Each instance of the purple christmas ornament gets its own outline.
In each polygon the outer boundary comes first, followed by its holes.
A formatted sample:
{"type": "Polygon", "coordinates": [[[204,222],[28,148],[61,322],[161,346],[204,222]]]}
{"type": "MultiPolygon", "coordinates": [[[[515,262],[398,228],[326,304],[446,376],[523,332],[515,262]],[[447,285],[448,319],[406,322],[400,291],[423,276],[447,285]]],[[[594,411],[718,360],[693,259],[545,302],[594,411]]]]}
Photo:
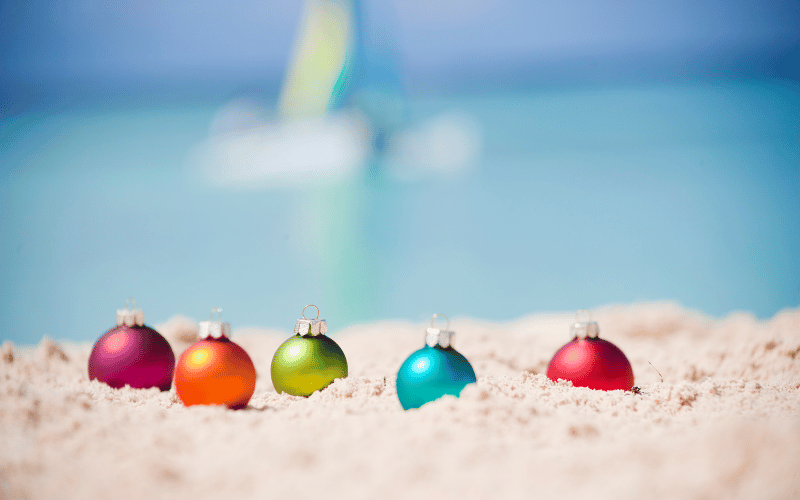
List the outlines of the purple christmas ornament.
{"type": "Polygon", "coordinates": [[[88,363],[88,373],[90,380],[96,379],[114,388],[120,388],[128,385],[133,388],[144,388],[157,387],[163,391],[168,391],[171,387],[175,363],[175,356],[168,342],[156,331],[144,325],[143,311],[135,309],[135,301],[133,301],[133,309],[129,309],[127,300],[125,309],[117,311],[117,327],[106,332],[94,345],[88,363]]]}

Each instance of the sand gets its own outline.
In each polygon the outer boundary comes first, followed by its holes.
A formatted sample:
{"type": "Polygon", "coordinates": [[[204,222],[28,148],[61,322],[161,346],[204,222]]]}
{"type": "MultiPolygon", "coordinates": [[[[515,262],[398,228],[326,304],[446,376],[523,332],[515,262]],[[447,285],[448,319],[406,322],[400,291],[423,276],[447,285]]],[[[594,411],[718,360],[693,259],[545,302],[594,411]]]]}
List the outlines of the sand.
{"type": "MultiPolygon", "coordinates": [[[[251,354],[260,377],[247,410],[233,411],[220,407],[183,407],[173,391],[115,389],[87,379],[86,368],[91,344],[55,343],[44,337],[39,345],[26,348],[5,343],[0,354],[0,498],[26,499],[279,498],[381,499],[418,498],[501,499],[561,498],[778,499],[800,498],[800,309],[787,310],[762,323],[746,313],[714,320],[672,304],[637,304],[595,310],[602,337],[617,344],[631,359],[640,393],[594,391],[548,380],[543,373],[552,354],[567,341],[571,314],[534,314],[506,324],[455,317],[455,345],[474,365],[479,381],[463,390],[461,398],[447,397],[405,413],[397,401],[393,379],[404,357],[422,346],[425,325],[397,322],[362,325],[331,333],[349,358],[350,376],[305,399],[275,393],[268,374],[272,355],[290,331],[235,330],[232,338],[251,354]]],[[[180,353],[197,330],[194,321],[177,317],[157,327],[180,353]]]]}

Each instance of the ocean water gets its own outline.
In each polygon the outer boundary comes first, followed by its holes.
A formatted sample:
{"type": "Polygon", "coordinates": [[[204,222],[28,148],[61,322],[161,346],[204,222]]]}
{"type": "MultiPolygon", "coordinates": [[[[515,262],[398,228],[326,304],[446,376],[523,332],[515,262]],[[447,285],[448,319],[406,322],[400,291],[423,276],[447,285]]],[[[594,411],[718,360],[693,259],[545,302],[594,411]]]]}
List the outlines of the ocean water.
{"type": "Polygon", "coordinates": [[[503,321],[531,312],[572,310],[642,300],[671,300],[716,316],[743,309],[763,318],[800,303],[800,86],[782,80],[679,83],[599,88],[548,89],[409,98],[409,124],[455,110],[471,117],[480,127],[481,147],[475,168],[458,176],[397,180],[377,158],[354,174],[336,181],[250,189],[216,186],[198,179],[186,158],[204,140],[223,101],[164,105],[96,106],[16,115],[0,123],[0,310],[6,328],[1,338],[35,344],[43,334],[58,339],[93,340],[114,324],[115,312],[132,295],[152,325],[177,314],[204,320],[211,307],[222,307],[233,327],[256,326],[290,330],[305,304],[317,303],[333,332],[355,323],[392,318],[422,321],[435,312],[503,321]]]}

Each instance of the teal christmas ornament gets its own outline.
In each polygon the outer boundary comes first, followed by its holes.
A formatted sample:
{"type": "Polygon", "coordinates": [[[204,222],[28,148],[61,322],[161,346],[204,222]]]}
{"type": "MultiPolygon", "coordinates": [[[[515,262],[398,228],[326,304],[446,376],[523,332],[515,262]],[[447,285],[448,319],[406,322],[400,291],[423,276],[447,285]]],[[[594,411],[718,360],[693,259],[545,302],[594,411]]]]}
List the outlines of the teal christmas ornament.
{"type": "Polygon", "coordinates": [[[431,327],[426,330],[426,345],[409,356],[401,366],[397,375],[396,390],[400,403],[405,410],[416,408],[445,395],[453,395],[458,397],[465,386],[477,381],[475,373],[467,359],[452,347],[452,337],[455,332],[449,331],[449,320],[445,315],[433,314],[431,327]],[[440,330],[433,325],[438,316],[443,316],[447,321],[446,330],[440,330]]]}

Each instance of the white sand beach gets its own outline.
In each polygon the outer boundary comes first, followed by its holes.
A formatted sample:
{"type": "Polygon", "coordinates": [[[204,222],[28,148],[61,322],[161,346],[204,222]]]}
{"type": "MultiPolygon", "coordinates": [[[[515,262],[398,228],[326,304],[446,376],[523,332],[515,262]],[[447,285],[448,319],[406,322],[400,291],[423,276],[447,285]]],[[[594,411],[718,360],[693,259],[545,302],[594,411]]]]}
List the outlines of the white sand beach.
{"type": "MultiPolygon", "coordinates": [[[[307,398],[276,394],[269,379],[271,356],[289,332],[234,328],[233,339],[250,353],[259,375],[256,390],[247,410],[233,411],[220,407],[183,407],[173,391],[114,389],[87,378],[87,361],[92,345],[44,340],[32,347],[4,345],[0,359],[0,499],[168,499],[274,498],[383,499],[420,498],[497,499],[569,498],[768,499],[800,498],[800,308],[783,311],[764,322],[744,313],[715,320],[672,304],[633,304],[595,310],[601,337],[617,344],[630,358],[640,393],[594,391],[548,380],[544,374],[549,359],[568,339],[572,314],[534,314],[506,324],[454,317],[455,347],[473,363],[479,382],[466,388],[460,398],[446,397],[411,411],[403,411],[395,395],[394,378],[403,359],[423,345],[425,324],[387,322],[358,326],[331,333],[348,357],[350,376],[307,398]]],[[[177,356],[187,347],[197,325],[177,316],[164,325],[154,325],[172,344],[177,356]]]]}

